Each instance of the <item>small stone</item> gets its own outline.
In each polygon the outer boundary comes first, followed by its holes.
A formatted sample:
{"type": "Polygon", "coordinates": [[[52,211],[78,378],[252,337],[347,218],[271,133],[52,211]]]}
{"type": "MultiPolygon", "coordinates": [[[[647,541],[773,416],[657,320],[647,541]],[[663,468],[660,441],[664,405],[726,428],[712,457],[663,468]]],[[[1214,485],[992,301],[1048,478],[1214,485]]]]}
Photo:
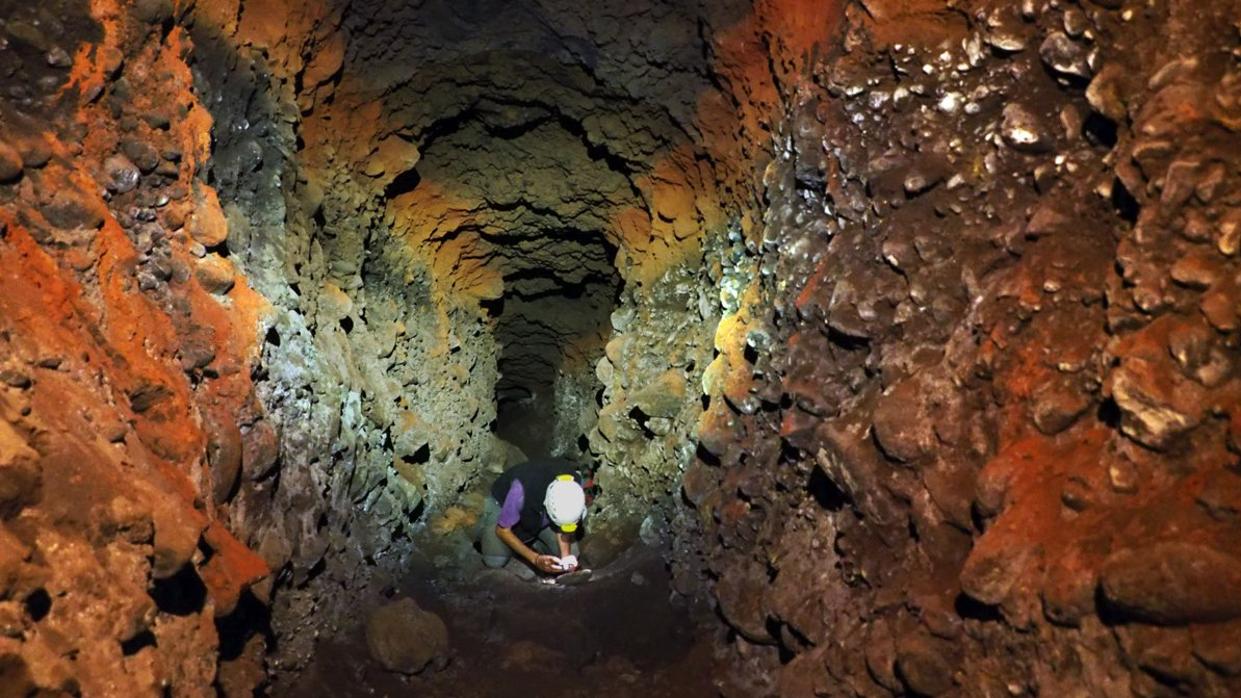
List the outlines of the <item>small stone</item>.
{"type": "Polygon", "coordinates": [[[1121,431],[1134,440],[1158,450],[1165,448],[1176,438],[1197,426],[1201,421],[1205,403],[1204,391],[1200,386],[1182,377],[1178,370],[1168,371],[1168,365],[1131,357],[1114,371],[1112,377],[1112,394],[1122,414],[1121,431]]]}
{"type": "Polygon", "coordinates": [[[10,20],[4,27],[10,36],[41,51],[47,51],[52,47],[44,34],[36,24],[30,22],[18,20],[10,20]]]}
{"type": "Polygon", "coordinates": [[[1171,270],[1171,275],[1174,281],[1183,286],[1199,290],[1205,290],[1217,282],[1220,271],[1213,259],[1208,258],[1204,253],[1191,252],[1176,261],[1171,270]]]}
{"type": "Polygon", "coordinates": [[[1113,491],[1124,494],[1133,494],[1138,491],[1139,473],[1131,461],[1122,458],[1111,462],[1108,466],[1109,481],[1113,491]]]}
{"type": "Polygon", "coordinates": [[[52,152],[49,146],[41,138],[23,143],[20,150],[23,163],[27,168],[36,169],[44,167],[52,158],[52,152]]]}
{"type": "Polygon", "coordinates": [[[124,194],[134,190],[137,186],[140,178],[139,170],[129,159],[122,155],[113,155],[105,161],[104,168],[107,179],[107,186],[109,190],[117,194],[124,194]]]}
{"type": "Polygon", "coordinates": [[[1084,50],[1064,33],[1057,31],[1049,34],[1040,47],[1039,52],[1044,63],[1051,69],[1059,74],[1081,79],[1089,79],[1092,75],[1084,50]]]}
{"type": "Polygon", "coordinates": [[[1029,153],[1040,153],[1050,151],[1050,143],[1040,120],[1026,107],[1017,103],[1012,103],[1004,108],[1001,133],[1005,141],[1016,150],[1029,153]]]}
{"type": "Polygon", "coordinates": [[[149,24],[159,24],[172,17],[173,9],[172,0],[136,0],[133,5],[133,13],[136,18],[149,24]]]}
{"type": "Polygon", "coordinates": [[[1240,327],[1239,318],[1241,314],[1241,309],[1233,295],[1222,288],[1214,288],[1203,294],[1199,307],[1204,316],[1212,326],[1222,332],[1232,332],[1240,327]]]}
{"type": "Polygon", "coordinates": [[[144,413],[173,395],[171,391],[165,386],[153,383],[143,383],[129,393],[129,399],[132,410],[137,413],[144,413]]]}
{"type": "Polygon", "coordinates": [[[1219,235],[1217,243],[1217,248],[1221,254],[1230,257],[1236,255],[1241,246],[1241,212],[1233,208],[1219,225],[1219,235]]]}
{"type": "Polygon", "coordinates": [[[1035,391],[1032,397],[1032,419],[1039,431],[1047,435],[1054,435],[1067,429],[1089,410],[1093,402],[1090,395],[1067,384],[1059,381],[1045,384],[1035,391]]]}
{"type": "Polygon", "coordinates": [[[1113,64],[1105,67],[1098,73],[1087,88],[1086,96],[1089,103],[1096,111],[1110,119],[1117,122],[1121,121],[1126,115],[1126,108],[1120,92],[1120,83],[1124,70],[1118,65],[1113,64]]]}
{"type": "Polygon", "coordinates": [[[1092,498],[1092,494],[1088,485],[1079,478],[1073,477],[1062,487],[1061,500],[1064,505],[1071,510],[1079,512],[1086,510],[1090,505],[1092,498]]]}
{"type": "Polygon", "coordinates": [[[3,141],[0,141],[0,183],[9,183],[17,180],[22,176],[23,168],[23,161],[21,156],[14,148],[3,141]]]}
{"type": "Polygon", "coordinates": [[[1010,545],[983,550],[976,547],[967,560],[960,575],[962,590],[971,597],[983,603],[993,605],[1003,602],[1008,596],[1014,584],[1024,571],[1027,565],[1029,554],[1025,548],[1010,545]]]}
{"type": "Polygon", "coordinates": [[[161,160],[157,149],[145,142],[132,139],[127,139],[121,142],[121,149],[125,156],[144,173],[148,173],[152,171],[160,164],[161,160]]]}
{"type": "Polygon", "coordinates": [[[166,130],[170,127],[171,121],[167,114],[160,112],[148,112],[141,117],[152,129],[166,130]]]}
{"type": "Polygon", "coordinates": [[[1063,19],[1064,30],[1070,37],[1075,38],[1081,37],[1085,32],[1089,25],[1088,21],[1084,13],[1080,9],[1074,8],[1070,8],[1065,11],[1063,19]]]}
{"type": "Polygon", "coordinates": [[[908,174],[904,180],[903,186],[907,196],[911,198],[915,197],[928,191],[938,184],[941,179],[931,177],[920,171],[913,171],[908,174]]]}
{"type": "Polygon", "coordinates": [[[1039,206],[1031,216],[1024,229],[1025,236],[1030,239],[1037,239],[1053,233],[1067,225],[1071,219],[1059,210],[1059,206],[1053,201],[1049,201],[1039,206]]]}
{"type": "Polygon", "coordinates": [[[21,389],[29,389],[32,385],[32,381],[29,376],[24,373],[11,369],[0,370],[0,382],[10,387],[21,389]]]}
{"type": "Polygon", "coordinates": [[[72,67],[73,63],[72,57],[62,48],[58,46],[53,46],[47,53],[45,57],[48,65],[55,68],[66,69],[72,67]]]}
{"type": "Polygon", "coordinates": [[[686,391],[684,376],[678,370],[670,370],[663,373],[648,385],[634,394],[632,398],[633,404],[649,417],[658,417],[667,418],[675,416],[680,410],[685,401],[686,391]]]}
{"type": "Polygon", "coordinates": [[[242,436],[236,424],[230,419],[208,414],[204,425],[207,435],[207,460],[211,471],[212,495],[215,503],[223,503],[227,501],[238,480],[242,465],[242,436]]]}
{"type": "Polygon", "coordinates": [[[104,216],[99,207],[84,197],[81,192],[69,189],[62,189],[53,196],[51,201],[41,207],[40,210],[44,217],[52,226],[64,230],[69,230],[78,228],[97,229],[101,227],[104,221],[104,216]]]}
{"type": "Polygon", "coordinates": [[[1163,183],[1163,190],[1161,196],[1161,202],[1165,207],[1172,208],[1181,206],[1193,195],[1197,182],[1196,176],[1199,166],[1198,161],[1188,160],[1177,160],[1169,165],[1163,183]]]}
{"type": "Polygon", "coordinates": [[[1008,53],[1014,53],[1022,51],[1026,48],[1026,44],[1025,37],[1014,31],[1000,29],[992,32],[987,36],[986,41],[992,47],[1000,51],[1008,53]]]}
{"type": "Polygon", "coordinates": [[[231,261],[217,254],[212,253],[196,261],[195,275],[203,289],[210,293],[219,295],[227,293],[235,285],[235,270],[231,261]]]}

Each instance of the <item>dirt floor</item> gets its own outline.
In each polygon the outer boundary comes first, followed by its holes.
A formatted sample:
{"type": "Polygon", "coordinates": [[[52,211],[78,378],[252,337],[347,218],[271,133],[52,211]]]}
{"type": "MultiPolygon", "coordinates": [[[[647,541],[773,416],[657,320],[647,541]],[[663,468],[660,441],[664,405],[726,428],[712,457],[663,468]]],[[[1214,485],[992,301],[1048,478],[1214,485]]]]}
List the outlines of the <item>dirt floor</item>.
{"type": "Polygon", "coordinates": [[[286,696],[396,696],[493,697],[518,695],[554,698],[643,696],[647,698],[717,696],[710,680],[710,649],[696,632],[688,609],[670,593],[666,568],[658,550],[638,545],[583,585],[563,586],[524,580],[508,570],[439,571],[426,561],[417,564],[394,597],[411,596],[425,609],[438,613],[449,626],[452,658],[443,670],[409,678],[387,672],[369,657],[361,621],[338,638],[322,642],[314,662],[286,696]]]}

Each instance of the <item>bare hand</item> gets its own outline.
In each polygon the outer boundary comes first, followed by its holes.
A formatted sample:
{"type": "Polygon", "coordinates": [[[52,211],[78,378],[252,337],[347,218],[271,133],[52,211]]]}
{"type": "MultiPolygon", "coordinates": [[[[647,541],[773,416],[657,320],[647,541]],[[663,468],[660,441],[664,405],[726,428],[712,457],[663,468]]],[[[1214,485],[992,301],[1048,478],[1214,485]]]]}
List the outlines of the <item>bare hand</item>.
{"type": "Polygon", "coordinates": [[[543,573],[550,574],[558,574],[562,572],[558,565],[558,558],[550,555],[538,555],[534,562],[534,566],[543,573]]]}

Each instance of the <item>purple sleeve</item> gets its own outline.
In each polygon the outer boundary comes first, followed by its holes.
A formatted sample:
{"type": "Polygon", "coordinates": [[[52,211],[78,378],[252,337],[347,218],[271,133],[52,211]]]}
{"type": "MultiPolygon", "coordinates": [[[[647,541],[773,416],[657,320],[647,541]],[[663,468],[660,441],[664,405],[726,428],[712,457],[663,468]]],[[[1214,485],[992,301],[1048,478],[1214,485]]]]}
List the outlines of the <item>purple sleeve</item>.
{"type": "Polygon", "coordinates": [[[511,528],[519,522],[522,508],[524,504],[524,489],[520,481],[514,480],[511,485],[503,503],[497,521],[497,525],[503,528],[511,528]]]}

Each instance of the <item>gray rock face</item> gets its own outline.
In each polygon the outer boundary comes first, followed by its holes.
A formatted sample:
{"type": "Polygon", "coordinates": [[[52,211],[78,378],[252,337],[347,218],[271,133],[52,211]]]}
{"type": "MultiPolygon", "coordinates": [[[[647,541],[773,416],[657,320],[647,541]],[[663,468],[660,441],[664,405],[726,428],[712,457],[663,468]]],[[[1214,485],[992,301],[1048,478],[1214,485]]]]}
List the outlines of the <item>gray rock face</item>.
{"type": "Polygon", "coordinates": [[[372,657],[389,671],[407,674],[416,674],[434,665],[442,666],[447,660],[448,638],[446,626],[437,615],[422,610],[413,599],[406,598],[375,609],[368,617],[366,623],[366,641],[372,657]]]}

